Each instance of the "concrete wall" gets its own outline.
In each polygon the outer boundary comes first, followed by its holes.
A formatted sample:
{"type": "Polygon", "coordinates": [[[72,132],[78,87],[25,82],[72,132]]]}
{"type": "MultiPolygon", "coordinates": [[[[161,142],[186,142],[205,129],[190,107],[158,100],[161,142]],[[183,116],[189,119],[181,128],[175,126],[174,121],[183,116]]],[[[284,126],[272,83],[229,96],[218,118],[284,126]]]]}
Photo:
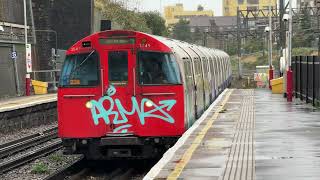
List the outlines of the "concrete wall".
{"type": "MultiPolygon", "coordinates": [[[[33,8],[34,18],[36,30],[51,30],[56,31],[58,36],[57,40],[57,45],[58,49],[67,49],[76,42],[82,38],[86,36],[91,34],[93,27],[93,15],[92,17],[93,9],[92,11],[93,1],[91,0],[47,0],[32,0],[33,4],[33,8]]],[[[55,44],[56,42],[54,33],[40,32],[36,32],[37,40],[37,58],[39,61],[39,69],[46,70],[53,68],[48,65],[48,61],[51,56],[51,48],[55,48],[55,44]]]]}
{"type": "Polygon", "coordinates": [[[16,78],[18,78],[19,82],[18,86],[22,95],[24,94],[25,90],[25,76],[26,72],[25,59],[24,36],[23,23],[24,25],[23,10],[23,0],[0,0],[0,23],[4,28],[4,32],[0,32],[0,99],[6,97],[16,96],[18,91],[17,92],[16,78]],[[14,66],[14,62],[11,57],[11,53],[14,45],[18,56],[16,60],[17,64],[18,76],[16,77],[14,66]]]}
{"type": "MultiPolygon", "coordinates": [[[[17,94],[17,90],[15,80],[16,76],[15,75],[14,62],[11,58],[11,55],[13,44],[10,44],[0,43],[0,94],[0,98],[7,97],[16,96],[17,94]]],[[[25,52],[24,47],[26,47],[22,44],[14,44],[15,47],[18,55],[16,61],[18,69],[18,75],[20,90],[22,94],[24,93],[25,89],[25,76],[26,72],[25,63],[25,52]]]]}

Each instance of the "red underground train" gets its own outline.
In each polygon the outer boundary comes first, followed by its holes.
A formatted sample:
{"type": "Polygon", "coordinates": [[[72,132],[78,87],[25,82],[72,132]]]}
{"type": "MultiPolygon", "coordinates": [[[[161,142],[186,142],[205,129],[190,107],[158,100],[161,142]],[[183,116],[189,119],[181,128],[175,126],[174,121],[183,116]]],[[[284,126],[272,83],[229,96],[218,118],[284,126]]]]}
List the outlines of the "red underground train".
{"type": "Polygon", "coordinates": [[[68,50],[61,74],[58,92],[58,121],[59,137],[62,139],[66,154],[84,154],[89,159],[138,158],[150,158],[172,146],[176,141],[196,120],[225,88],[231,83],[231,68],[229,56],[222,51],[198,46],[175,40],[134,31],[112,30],[97,33],[84,38],[76,43],[68,50]]]}

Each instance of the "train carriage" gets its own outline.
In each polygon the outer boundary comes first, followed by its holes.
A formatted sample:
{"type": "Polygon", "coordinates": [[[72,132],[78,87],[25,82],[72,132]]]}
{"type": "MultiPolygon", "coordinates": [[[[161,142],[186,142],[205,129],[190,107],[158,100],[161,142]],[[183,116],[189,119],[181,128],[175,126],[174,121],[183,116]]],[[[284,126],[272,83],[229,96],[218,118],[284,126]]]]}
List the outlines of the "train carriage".
{"type": "Polygon", "coordinates": [[[116,30],[100,32],[84,38],[72,46],[67,53],[60,80],[58,94],[58,117],[59,135],[62,139],[65,147],[65,153],[70,154],[83,153],[89,159],[136,158],[149,158],[173,145],[178,138],[189,128],[224,88],[228,85],[231,74],[228,70],[230,65],[228,57],[225,53],[175,40],[133,31],[116,30]]]}

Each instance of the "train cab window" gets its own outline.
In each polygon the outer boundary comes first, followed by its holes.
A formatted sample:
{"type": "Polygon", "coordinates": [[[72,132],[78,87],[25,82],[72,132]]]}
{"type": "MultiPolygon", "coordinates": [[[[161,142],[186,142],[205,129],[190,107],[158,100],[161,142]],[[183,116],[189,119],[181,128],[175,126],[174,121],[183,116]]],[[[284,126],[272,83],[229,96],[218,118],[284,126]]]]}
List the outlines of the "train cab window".
{"type": "Polygon", "coordinates": [[[173,54],[166,53],[152,52],[139,52],[138,56],[139,72],[139,83],[142,85],[166,84],[181,84],[180,72],[178,66],[174,57],[173,54]]]}
{"type": "Polygon", "coordinates": [[[95,86],[99,85],[99,59],[98,55],[94,50],[90,53],[73,55],[66,56],[66,58],[62,69],[61,76],[59,84],[59,86],[63,87],[82,86],[95,86]]]}
{"type": "Polygon", "coordinates": [[[109,68],[108,70],[109,78],[109,82],[113,84],[119,85],[123,85],[127,84],[128,78],[128,52],[126,51],[112,51],[108,53],[108,64],[109,68]]]}

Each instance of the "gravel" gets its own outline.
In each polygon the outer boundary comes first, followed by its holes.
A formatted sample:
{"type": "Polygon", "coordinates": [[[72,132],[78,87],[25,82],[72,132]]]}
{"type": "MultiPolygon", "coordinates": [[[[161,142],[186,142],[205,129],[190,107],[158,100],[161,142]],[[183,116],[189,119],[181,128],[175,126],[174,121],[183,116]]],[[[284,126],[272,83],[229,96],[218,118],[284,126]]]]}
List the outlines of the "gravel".
{"type": "Polygon", "coordinates": [[[0,179],[3,180],[39,180],[43,179],[65,165],[70,163],[74,161],[80,157],[79,155],[63,155],[62,150],[60,150],[56,152],[45,157],[43,157],[34,161],[30,163],[13,170],[2,175],[0,175],[0,179]],[[45,169],[41,172],[38,168],[41,167],[45,169]]]}
{"type": "MultiPolygon", "coordinates": [[[[74,161],[80,157],[79,155],[63,155],[62,150],[59,150],[45,157],[40,158],[27,164],[12,170],[4,174],[0,175],[0,180],[38,180],[43,179],[63,166],[70,163],[74,161]]],[[[4,134],[0,133],[0,145],[15,140],[38,133],[57,127],[57,122],[49,124],[27,129],[23,129],[19,131],[4,134]]],[[[13,155],[4,159],[0,159],[0,162],[8,161],[18,156],[30,151],[34,150],[51,142],[56,141],[56,139],[44,143],[13,155]]]]}
{"type": "Polygon", "coordinates": [[[34,134],[38,132],[42,132],[46,130],[51,129],[55,127],[57,127],[57,123],[55,121],[54,123],[45,125],[43,125],[36,127],[32,128],[24,129],[17,131],[9,133],[3,134],[4,133],[0,133],[0,145],[15,140],[28,136],[34,134]]]}

